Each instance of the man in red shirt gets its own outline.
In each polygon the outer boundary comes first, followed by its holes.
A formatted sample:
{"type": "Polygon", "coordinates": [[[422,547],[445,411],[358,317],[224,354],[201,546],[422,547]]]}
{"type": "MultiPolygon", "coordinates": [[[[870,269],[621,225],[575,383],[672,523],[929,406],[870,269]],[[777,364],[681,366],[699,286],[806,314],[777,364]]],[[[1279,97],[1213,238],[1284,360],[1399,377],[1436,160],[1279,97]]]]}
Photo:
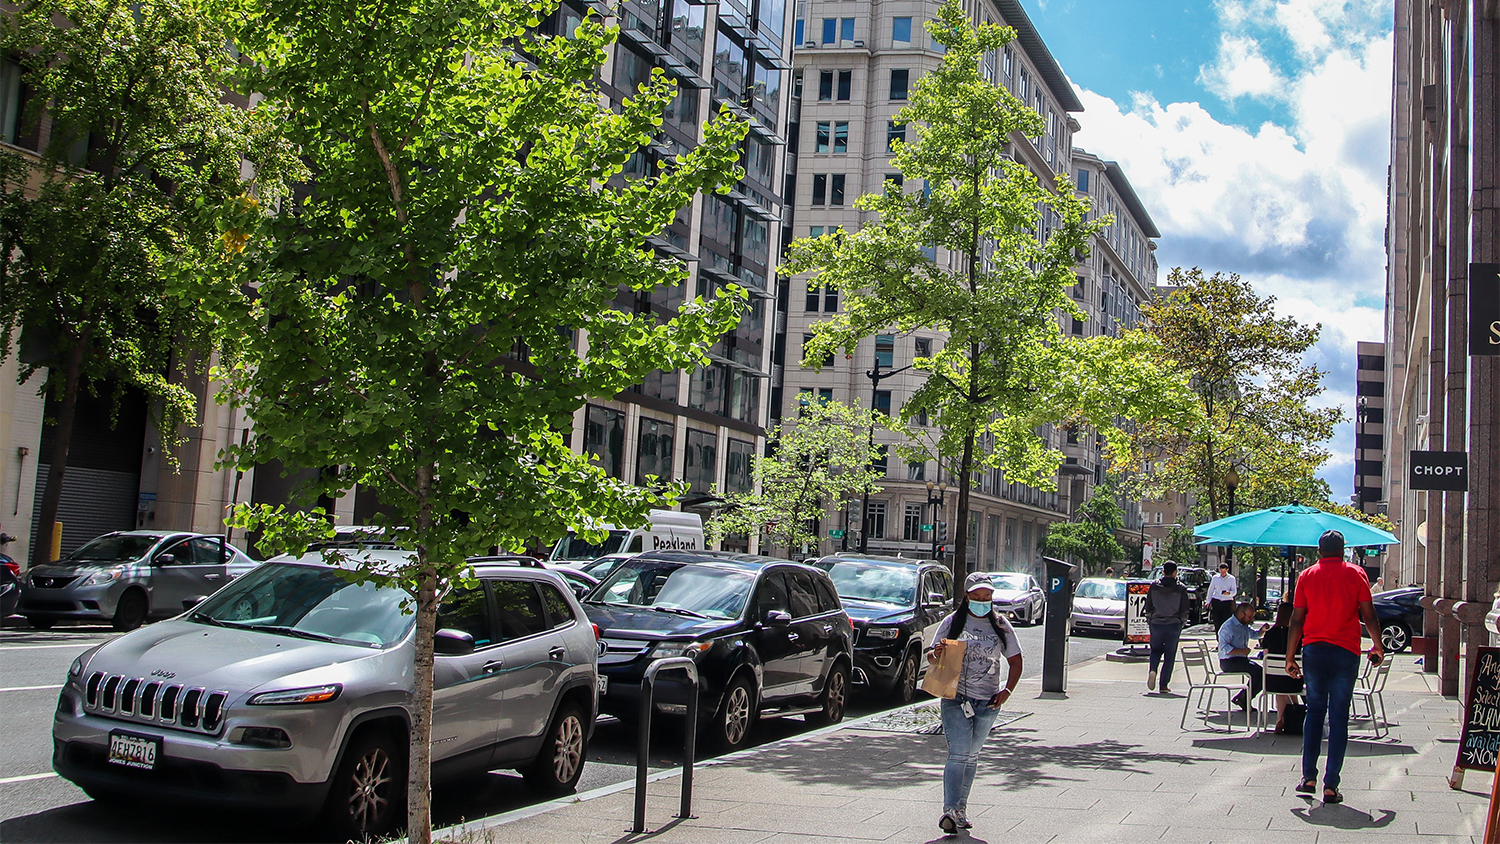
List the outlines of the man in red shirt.
{"type": "Polygon", "coordinates": [[[1373,642],[1368,658],[1376,665],[1384,658],[1381,637],[1367,576],[1361,567],[1343,561],[1344,536],[1330,529],[1319,540],[1320,560],[1297,577],[1286,660],[1287,673],[1294,678],[1305,676],[1307,700],[1303,737],[1302,777],[1296,792],[1311,795],[1316,788],[1318,758],[1321,750],[1325,715],[1328,721],[1328,756],[1323,795],[1325,804],[1343,802],[1338,788],[1348,737],[1349,711],[1358,670],[1361,645],[1361,620],[1373,642]],[[1303,665],[1297,664],[1300,644],[1303,665]]]}

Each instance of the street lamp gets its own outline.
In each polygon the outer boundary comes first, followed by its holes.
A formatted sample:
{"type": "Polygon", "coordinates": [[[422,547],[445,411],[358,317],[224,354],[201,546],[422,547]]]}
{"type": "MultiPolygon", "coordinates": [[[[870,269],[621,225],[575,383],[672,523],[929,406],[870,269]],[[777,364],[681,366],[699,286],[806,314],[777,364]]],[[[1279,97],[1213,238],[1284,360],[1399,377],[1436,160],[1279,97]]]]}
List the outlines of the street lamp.
{"type": "Polygon", "coordinates": [[[932,556],[936,561],[938,553],[938,526],[940,510],[943,504],[947,487],[946,483],[940,482],[935,485],[932,481],[928,481],[925,485],[927,492],[927,505],[932,506],[932,556]]]}
{"type": "Polygon", "coordinates": [[[1360,464],[1364,456],[1363,451],[1364,427],[1369,415],[1368,398],[1364,396],[1358,396],[1356,403],[1357,428],[1355,474],[1354,505],[1356,509],[1364,511],[1363,488],[1364,476],[1360,469],[1360,464]]]}
{"type": "MultiPolygon", "coordinates": [[[[874,368],[866,373],[872,383],[872,390],[870,402],[870,409],[872,413],[876,410],[876,395],[880,381],[912,368],[914,364],[882,373],[878,356],[874,364],[874,368]]],[[[867,483],[864,490],[861,509],[862,525],[858,550],[862,553],[868,553],[868,537],[871,525],[869,510],[870,500],[870,484],[867,483]]],[[[874,427],[873,418],[868,435],[868,445],[872,461],[874,454],[874,440],[873,435],[874,427]]]]}
{"type": "MultiPolygon", "coordinates": [[[[1228,508],[1230,518],[1235,515],[1235,493],[1240,482],[1240,478],[1235,468],[1231,466],[1226,474],[1225,481],[1227,490],[1228,508]]],[[[1233,573],[1233,546],[1226,546],[1224,556],[1225,562],[1229,564],[1231,573],[1233,573]]]]}

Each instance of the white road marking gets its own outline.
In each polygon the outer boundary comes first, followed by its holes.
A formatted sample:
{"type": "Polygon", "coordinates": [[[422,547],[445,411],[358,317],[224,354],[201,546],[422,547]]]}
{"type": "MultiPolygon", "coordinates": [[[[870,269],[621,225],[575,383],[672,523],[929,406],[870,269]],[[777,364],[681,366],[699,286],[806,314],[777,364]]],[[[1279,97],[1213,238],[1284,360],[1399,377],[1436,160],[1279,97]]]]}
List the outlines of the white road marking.
{"type": "Polygon", "coordinates": [[[5,778],[0,778],[0,785],[56,777],[59,775],[54,772],[43,773],[5,778]]]}
{"type": "Polygon", "coordinates": [[[50,690],[63,688],[61,683],[56,685],[44,685],[34,686],[14,687],[0,688],[0,693],[7,692],[33,691],[40,690],[50,690]]]}

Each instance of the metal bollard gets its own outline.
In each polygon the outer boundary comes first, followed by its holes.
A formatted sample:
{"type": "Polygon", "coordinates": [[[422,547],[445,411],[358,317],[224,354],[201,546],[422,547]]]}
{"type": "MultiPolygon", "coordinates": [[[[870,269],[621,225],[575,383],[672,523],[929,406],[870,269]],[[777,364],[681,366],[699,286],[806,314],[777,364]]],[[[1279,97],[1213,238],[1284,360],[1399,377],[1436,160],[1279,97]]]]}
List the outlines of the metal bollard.
{"type": "Polygon", "coordinates": [[[642,679],[639,715],[638,751],[635,790],[634,820],[631,832],[645,833],[647,774],[652,716],[654,712],[654,688],[656,675],[664,670],[683,669],[687,672],[689,691],[685,728],[686,732],[683,781],[678,818],[691,818],[692,777],[695,753],[698,707],[698,674],[695,662],[689,657],[671,657],[656,660],[649,664],[642,679]]]}

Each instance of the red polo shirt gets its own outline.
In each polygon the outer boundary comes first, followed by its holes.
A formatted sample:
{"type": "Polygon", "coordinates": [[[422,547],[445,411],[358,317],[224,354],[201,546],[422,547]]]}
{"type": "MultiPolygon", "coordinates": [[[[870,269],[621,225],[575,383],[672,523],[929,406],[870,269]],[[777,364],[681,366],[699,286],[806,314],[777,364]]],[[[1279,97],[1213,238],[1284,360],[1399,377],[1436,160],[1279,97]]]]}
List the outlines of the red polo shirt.
{"type": "Polygon", "coordinates": [[[1323,558],[1298,576],[1293,607],[1307,609],[1302,632],[1302,645],[1320,642],[1329,643],[1356,653],[1361,652],[1361,630],[1358,608],[1360,603],[1372,601],[1368,578],[1363,568],[1338,558],[1323,558]]]}

